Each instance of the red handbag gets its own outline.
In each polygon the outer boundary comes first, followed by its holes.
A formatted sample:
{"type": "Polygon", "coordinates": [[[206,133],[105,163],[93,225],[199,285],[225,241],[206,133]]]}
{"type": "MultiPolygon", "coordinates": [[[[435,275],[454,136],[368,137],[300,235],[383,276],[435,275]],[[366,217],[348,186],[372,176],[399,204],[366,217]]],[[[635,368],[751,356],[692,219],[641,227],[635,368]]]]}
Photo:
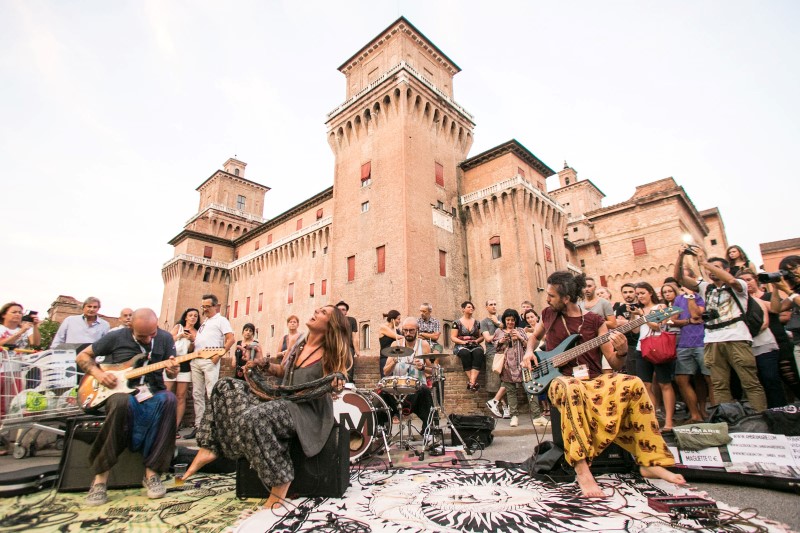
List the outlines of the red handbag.
{"type": "Polygon", "coordinates": [[[641,340],[641,354],[644,359],[656,365],[668,363],[674,361],[677,356],[676,352],[677,334],[663,331],[658,335],[651,335],[646,337],[641,340]]]}

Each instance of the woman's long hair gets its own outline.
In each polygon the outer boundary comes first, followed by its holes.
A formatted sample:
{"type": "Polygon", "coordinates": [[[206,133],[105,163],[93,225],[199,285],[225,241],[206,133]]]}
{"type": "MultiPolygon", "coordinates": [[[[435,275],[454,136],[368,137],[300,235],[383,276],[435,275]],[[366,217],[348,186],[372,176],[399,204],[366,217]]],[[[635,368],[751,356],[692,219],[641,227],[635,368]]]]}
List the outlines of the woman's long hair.
{"type": "Polygon", "coordinates": [[[0,309],[0,323],[1,325],[3,320],[4,321],[6,315],[11,308],[15,306],[19,307],[23,310],[23,306],[21,304],[14,302],[10,302],[5,304],[0,309]]]}
{"type": "Polygon", "coordinates": [[[661,294],[663,302],[663,303],[667,304],[668,303],[666,298],[664,295],[664,288],[669,287],[673,289],[675,296],[673,300],[680,294],[680,290],[677,284],[675,283],[669,282],[664,284],[661,288],[661,294]]]}
{"type": "Polygon", "coordinates": [[[646,282],[639,282],[635,284],[635,289],[645,289],[649,293],[651,301],[651,305],[655,305],[660,303],[658,296],[652,285],[646,282]]]}
{"type": "Polygon", "coordinates": [[[332,309],[329,317],[328,326],[324,334],[322,345],[325,356],[323,359],[323,371],[325,375],[337,372],[346,374],[353,364],[353,358],[350,349],[350,340],[351,336],[349,324],[345,316],[337,307],[331,306],[325,306],[332,309]]]}
{"type": "Polygon", "coordinates": [[[193,327],[194,329],[198,329],[200,322],[200,313],[198,309],[192,308],[187,308],[183,313],[180,318],[178,322],[182,327],[186,328],[186,320],[188,313],[193,311],[197,313],[198,318],[193,327]]]}
{"type": "Polygon", "coordinates": [[[737,262],[743,265],[749,265],[750,261],[747,255],[741,247],[737,245],[732,245],[727,248],[725,255],[725,259],[729,262],[732,266],[734,264],[730,258],[729,253],[731,249],[735,249],[739,252],[740,256],[737,262]]]}

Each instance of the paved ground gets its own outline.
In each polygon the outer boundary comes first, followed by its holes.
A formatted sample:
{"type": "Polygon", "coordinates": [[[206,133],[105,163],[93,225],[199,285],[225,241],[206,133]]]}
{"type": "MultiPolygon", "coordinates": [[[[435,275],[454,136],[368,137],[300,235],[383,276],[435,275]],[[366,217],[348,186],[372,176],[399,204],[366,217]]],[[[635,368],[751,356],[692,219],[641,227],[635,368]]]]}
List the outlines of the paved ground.
{"type": "MultiPolygon", "coordinates": [[[[795,494],[732,485],[710,484],[693,484],[692,486],[707,492],[710,498],[721,501],[741,509],[751,507],[756,508],[761,516],[787,524],[794,530],[800,532],[800,498],[795,494]]],[[[550,440],[550,428],[542,429],[535,433],[526,414],[520,417],[521,427],[509,428],[509,420],[498,420],[493,443],[480,454],[482,459],[491,461],[500,460],[512,462],[522,462],[530,456],[538,440],[550,440]]],[[[29,457],[18,460],[8,456],[0,456],[0,472],[7,472],[47,464],[57,464],[61,453],[52,448],[40,451],[36,457],[29,457]]],[[[195,444],[193,440],[179,440],[181,446],[191,446],[195,444]]],[[[478,453],[472,457],[477,458],[478,453]]]]}

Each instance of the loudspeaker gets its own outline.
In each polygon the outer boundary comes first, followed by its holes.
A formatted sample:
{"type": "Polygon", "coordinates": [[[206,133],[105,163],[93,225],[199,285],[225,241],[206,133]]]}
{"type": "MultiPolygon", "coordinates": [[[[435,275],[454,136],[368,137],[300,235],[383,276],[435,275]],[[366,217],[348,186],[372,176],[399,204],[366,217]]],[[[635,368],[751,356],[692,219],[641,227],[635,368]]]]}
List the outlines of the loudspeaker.
{"type": "MultiPolygon", "coordinates": [[[[349,485],[349,432],[344,424],[335,424],[325,445],[319,454],[309,458],[304,455],[301,444],[297,438],[292,439],[290,446],[290,454],[294,469],[294,478],[288,492],[289,497],[328,497],[341,498],[349,485]]],[[[270,490],[264,486],[256,472],[245,458],[241,458],[237,461],[236,478],[236,498],[267,498],[270,490]]]]}
{"type": "MultiPolygon", "coordinates": [[[[91,447],[104,422],[105,417],[87,415],[68,419],[65,437],[65,446],[59,466],[59,481],[58,492],[83,491],[88,491],[94,478],[90,463],[88,458],[91,447]]],[[[143,456],[139,453],[134,453],[126,449],[120,456],[117,463],[111,470],[107,485],[107,489],[119,489],[141,487],[145,472],[143,456]]]]}

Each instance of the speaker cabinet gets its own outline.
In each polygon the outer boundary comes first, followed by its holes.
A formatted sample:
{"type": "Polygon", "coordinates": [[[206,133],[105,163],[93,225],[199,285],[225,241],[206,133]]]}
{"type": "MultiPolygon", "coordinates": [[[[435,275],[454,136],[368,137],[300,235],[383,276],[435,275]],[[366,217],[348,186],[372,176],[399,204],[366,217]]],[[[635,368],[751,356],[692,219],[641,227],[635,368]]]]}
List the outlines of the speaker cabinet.
{"type": "MultiPolygon", "coordinates": [[[[65,446],[59,467],[59,492],[88,491],[94,478],[90,463],[88,458],[91,447],[104,422],[105,416],[80,416],[67,420],[67,425],[65,437],[65,446]]],[[[107,485],[108,489],[119,489],[141,487],[145,472],[142,455],[125,450],[120,456],[116,465],[111,469],[107,485]]]]}
{"type": "MultiPolygon", "coordinates": [[[[294,469],[294,478],[287,493],[291,497],[328,497],[341,498],[349,485],[349,433],[344,424],[337,424],[333,428],[329,437],[321,452],[315,456],[308,458],[304,454],[298,438],[293,439],[289,449],[294,469]]],[[[238,498],[267,498],[270,490],[264,486],[257,474],[246,459],[240,458],[237,463],[236,478],[236,494],[238,498]]]]}

